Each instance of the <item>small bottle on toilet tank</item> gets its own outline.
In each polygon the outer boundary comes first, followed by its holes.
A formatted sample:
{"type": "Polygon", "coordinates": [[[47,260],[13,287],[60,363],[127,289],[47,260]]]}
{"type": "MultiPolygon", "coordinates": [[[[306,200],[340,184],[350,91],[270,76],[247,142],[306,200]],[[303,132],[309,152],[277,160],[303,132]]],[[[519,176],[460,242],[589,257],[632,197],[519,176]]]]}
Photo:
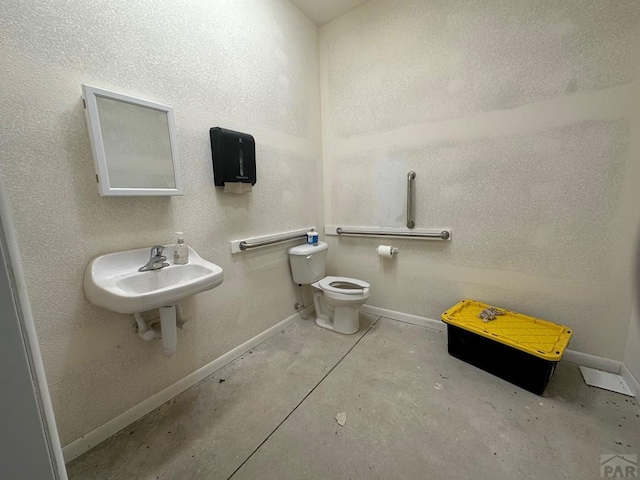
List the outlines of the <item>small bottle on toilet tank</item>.
{"type": "Polygon", "coordinates": [[[307,234],[307,244],[312,245],[316,245],[317,247],[319,239],[318,232],[315,231],[315,229],[311,229],[307,234]]]}

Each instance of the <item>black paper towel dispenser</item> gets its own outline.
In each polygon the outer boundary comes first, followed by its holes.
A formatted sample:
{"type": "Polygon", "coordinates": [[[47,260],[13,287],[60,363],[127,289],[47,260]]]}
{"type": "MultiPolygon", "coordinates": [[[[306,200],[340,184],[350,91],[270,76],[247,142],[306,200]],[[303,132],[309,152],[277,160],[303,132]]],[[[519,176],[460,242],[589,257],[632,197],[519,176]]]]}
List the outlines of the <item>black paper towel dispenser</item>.
{"type": "Polygon", "coordinates": [[[255,147],[255,140],[251,135],[218,127],[210,128],[210,134],[215,186],[223,186],[225,182],[242,183],[249,183],[255,186],[256,180],[255,147]]]}

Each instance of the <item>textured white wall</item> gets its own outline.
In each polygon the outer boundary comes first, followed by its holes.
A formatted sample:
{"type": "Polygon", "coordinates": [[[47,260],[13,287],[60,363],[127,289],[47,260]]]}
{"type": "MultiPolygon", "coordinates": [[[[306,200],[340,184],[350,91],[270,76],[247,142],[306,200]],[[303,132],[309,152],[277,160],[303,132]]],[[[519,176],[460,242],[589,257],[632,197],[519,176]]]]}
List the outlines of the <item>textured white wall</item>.
{"type": "Polygon", "coordinates": [[[325,224],[403,227],[406,173],[416,170],[416,219],[418,228],[452,227],[452,243],[393,241],[401,253],[395,262],[383,262],[374,255],[379,239],[330,238],[330,272],[365,279],[372,283],[371,305],[434,318],[465,296],[569,325],[576,331],[570,348],[622,361],[632,302],[631,273],[634,234],[639,223],[640,133],[640,5],[636,0],[606,1],[539,1],[513,0],[469,1],[373,0],[320,28],[325,224]]]}
{"type": "Polygon", "coordinates": [[[229,240],[322,224],[322,202],[307,202],[308,197],[321,199],[320,127],[317,28],[286,0],[200,1],[191,2],[114,0],[105,4],[75,0],[67,2],[22,2],[10,0],[0,4],[0,110],[4,124],[0,130],[1,174],[6,186],[22,252],[28,287],[62,442],[67,444],[292,314],[296,297],[284,246],[231,256],[229,240]],[[109,252],[173,242],[175,230],[186,232],[188,242],[200,255],[223,266],[226,274],[222,286],[184,302],[187,315],[193,319],[189,330],[178,334],[178,353],[172,359],[164,358],[159,342],[142,342],[132,331],[132,317],[112,313],[87,303],[82,292],[83,270],[92,257],[109,252]],[[185,196],[169,198],[102,198],[98,196],[81,99],[81,82],[173,105],[176,117],[179,156],[183,174],[185,196]],[[257,146],[258,182],[252,194],[232,196],[214,188],[208,130],[215,125],[255,134],[257,146]]]}

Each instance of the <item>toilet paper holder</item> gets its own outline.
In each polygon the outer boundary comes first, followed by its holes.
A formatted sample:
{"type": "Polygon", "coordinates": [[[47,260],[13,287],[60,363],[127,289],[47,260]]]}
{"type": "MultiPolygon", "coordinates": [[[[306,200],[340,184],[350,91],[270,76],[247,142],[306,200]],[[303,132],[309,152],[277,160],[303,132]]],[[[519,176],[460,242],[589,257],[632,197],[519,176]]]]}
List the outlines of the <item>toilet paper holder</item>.
{"type": "Polygon", "coordinates": [[[376,252],[379,257],[386,258],[391,258],[398,254],[400,250],[396,247],[384,245],[380,245],[376,248],[376,252]]]}

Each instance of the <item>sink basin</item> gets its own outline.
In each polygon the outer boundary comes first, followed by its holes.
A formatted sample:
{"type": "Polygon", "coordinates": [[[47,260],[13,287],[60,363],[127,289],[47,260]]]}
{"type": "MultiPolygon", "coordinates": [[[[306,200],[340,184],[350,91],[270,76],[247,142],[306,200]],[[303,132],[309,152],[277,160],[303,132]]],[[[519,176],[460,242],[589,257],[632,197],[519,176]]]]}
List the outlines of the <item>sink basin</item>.
{"type": "Polygon", "coordinates": [[[167,245],[164,250],[169,266],[159,270],[139,272],[139,268],[149,262],[150,248],[119,252],[103,255],[92,260],[86,268],[84,276],[84,289],[86,297],[91,303],[119,313],[128,314],[146,311],[156,308],[175,305],[186,298],[198,293],[215,288],[223,282],[223,269],[219,266],[203,259],[189,246],[189,263],[185,265],[173,265],[173,245],[167,245]]]}

